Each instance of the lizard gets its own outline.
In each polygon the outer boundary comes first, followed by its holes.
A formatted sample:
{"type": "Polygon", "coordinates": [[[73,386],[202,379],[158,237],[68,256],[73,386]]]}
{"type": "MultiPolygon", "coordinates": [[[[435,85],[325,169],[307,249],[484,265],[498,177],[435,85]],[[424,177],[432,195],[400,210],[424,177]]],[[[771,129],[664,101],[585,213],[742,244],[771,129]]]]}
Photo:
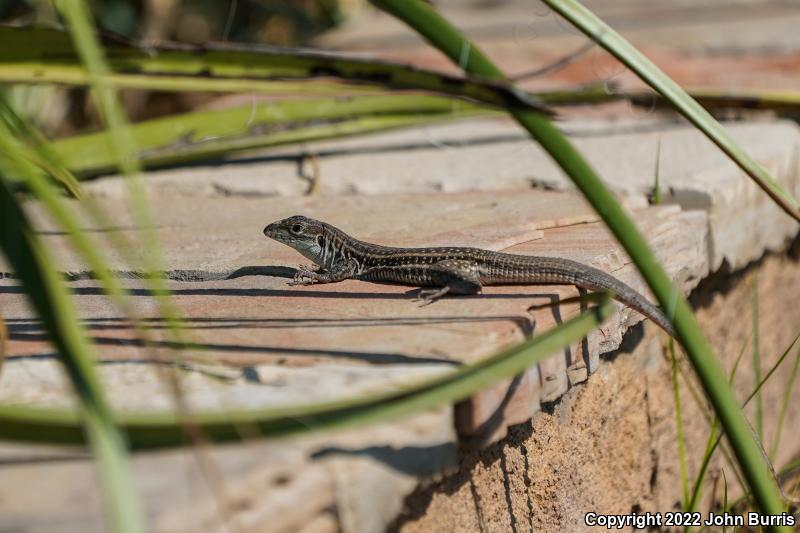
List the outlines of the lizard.
{"type": "Polygon", "coordinates": [[[675,329],[662,311],[636,290],[602,270],[565,258],[520,255],[468,247],[403,248],[383,246],[362,241],[327,223],[303,216],[297,215],[268,224],[263,231],[265,236],[289,246],[316,264],[319,268],[300,266],[289,285],[309,285],[317,283],[333,283],[349,279],[377,282],[385,282],[432,288],[420,290],[418,299],[430,303],[446,295],[467,295],[480,293],[484,285],[573,285],[585,290],[610,292],[613,298],[644,315],[675,338],[675,329]]]}

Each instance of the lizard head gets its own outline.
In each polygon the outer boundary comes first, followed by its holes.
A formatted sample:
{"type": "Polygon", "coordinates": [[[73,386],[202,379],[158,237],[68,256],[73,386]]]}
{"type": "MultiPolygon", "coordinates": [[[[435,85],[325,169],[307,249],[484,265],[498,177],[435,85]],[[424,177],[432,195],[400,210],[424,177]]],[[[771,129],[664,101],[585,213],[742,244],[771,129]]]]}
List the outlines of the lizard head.
{"type": "Polygon", "coordinates": [[[296,215],[267,225],[263,231],[264,235],[293,248],[315,263],[320,264],[322,253],[324,234],[323,223],[307,217],[296,215]]]}

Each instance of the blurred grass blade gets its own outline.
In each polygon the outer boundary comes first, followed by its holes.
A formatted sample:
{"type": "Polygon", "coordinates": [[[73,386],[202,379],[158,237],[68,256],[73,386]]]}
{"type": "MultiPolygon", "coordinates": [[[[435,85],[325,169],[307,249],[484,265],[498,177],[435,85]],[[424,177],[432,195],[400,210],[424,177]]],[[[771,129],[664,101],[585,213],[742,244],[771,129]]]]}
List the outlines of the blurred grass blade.
{"type": "MultiPolygon", "coordinates": [[[[135,223],[141,236],[139,252],[144,267],[146,280],[173,341],[182,344],[186,343],[180,314],[172,299],[168,284],[164,278],[154,274],[162,271],[163,258],[150,205],[138,175],[140,167],[136,154],[137,150],[123,110],[117,98],[116,90],[110,79],[110,71],[106,62],[103,50],[97,41],[92,16],[86,3],[81,0],[59,2],[58,7],[69,28],[77,52],[85,66],[92,92],[108,128],[111,149],[123,174],[135,223]]],[[[166,379],[175,400],[177,429],[186,442],[193,445],[204,476],[210,483],[215,496],[220,496],[218,478],[214,476],[215,469],[211,460],[199,449],[206,438],[191,421],[188,404],[183,399],[180,375],[172,370],[162,374],[166,379]]],[[[95,218],[104,218],[101,210],[91,208],[91,202],[86,202],[95,218]]]]}
{"type": "MultiPolygon", "coordinates": [[[[398,94],[394,95],[358,95],[345,98],[329,98],[271,101],[257,101],[255,95],[251,104],[226,109],[190,112],[142,122],[129,126],[137,149],[137,156],[142,165],[150,168],[212,159],[248,150],[387,130],[415,125],[449,121],[462,118],[480,116],[498,116],[500,112],[464,101],[440,96],[417,94],[398,94]]],[[[106,173],[116,168],[108,131],[81,134],[54,141],[50,148],[70,170],[85,177],[106,173]]],[[[599,86],[587,86],[578,89],[537,93],[537,97],[545,103],[553,105],[568,105],[608,99],[608,93],[599,86]]]]}
{"type": "MultiPolygon", "coordinates": [[[[743,90],[736,90],[732,91],[712,89],[694,88],[686,90],[689,96],[706,109],[710,111],[735,110],[771,110],[780,115],[790,115],[800,113],[800,91],[743,90]]],[[[630,92],[628,93],[614,93],[618,96],[628,98],[633,104],[648,107],[652,107],[654,96],[658,106],[670,104],[660,96],[649,92],[643,93],[630,92]]]]}
{"type": "MultiPolygon", "coordinates": [[[[328,98],[305,100],[263,101],[228,109],[192,112],[143,122],[130,126],[131,135],[137,148],[136,156],[144,166],[156,166],[218,157],[244,150],[317,139],[485,114],[489,111],[467,102],[427,95],[357,96],[346,99],[328,98]]],[[[116,167],[109,132],[94,133],[75,136],[52,142],[51,148],[71,171],[85,175],[108,172],[116,167]]]]}
{"type": "MultiPolygon", "coordinates": [[[[719,440],[719,420],[715,415],[710,422],[710,430],[702,460],[693,488],[691,499],[684,508],[685,511],[690,512],[696,511],[702,497],[705,479],[710,462],[719,440]]],[[[732,384],[735,377],[741,360],[750,341],[749,337],[743,344],[729,374],[728,383],[732,384]]],[[[684,531],[688,531],[689,527],[687,525],[684,531]]]]}
{"type": "MultiPolygon", "coordinates": [[[[559,352],[594,330],[615,311],[607,294],[602,294],[601,304],[558,326],[521,344],[478,362],[395,391],[375,393],[361,398],[340,400],[322,404],[237,411],[193,412],[193,421],[210,440],[221,442],[243,439],[241,428],[253,427],[252,438],[285,436],[290,434],[357,426],[374,422],[381,422],[412,415],[459,401],[495,383],[519,374],[545,357],[559,352]]],[[[0,437],[13,440],[69,444],[84,442],[75,415],[72,411],[0,405],[0,437]]],[[[117,419],[134,448],[153,448],[182,445],[183,434],[172,414],[137,414],[118,414],[117,419]]]]}
{"type": "Polygon", "coordinates": [[[677,442],[681,484],[682,506],[685,509],[689,501],[687,468],[686,455],[686,446],[683,423],[682,412],[682,407],[680,391],[680,384],[678,378],[678,362],[674,347],[674,341],[671,337],[668,342],[668,349],[671,361],[671,377],[673,389],[677,432],[677,442]]]}
{"type": "MultiPolygon", "coordinates": [[[[728,512],[728,489],[727,478],[724,469],[721,469],[721,473],[723,477],[723,495],[722,508],[723,512],[728,512]]],[[[726,523],[723,527],[723,533],[727,531],[726,523]]]]}
{"type": "MultiPolygon", "coordinates": [[[[503,84],[461,78],[404,65],[335,53],[301,49],[290,49],[264,45],[220,44],[193,45],[173,43],[137,47],[117,36],[103,35],[103,43],[109,67],[108,82],[112,87],[161,90],[263,92],[289,94],[307,94],[315,90],[343,92],[341,84],[309,83],[309,80],[335,79],[368,86],[423,90],[465,98],[496,106],[533,107],[545,110],[524,91],[511,90],[503,84]]],[[[86,85],[92,84],[92,75],[82,63],[82,53],[71,41],[68,34],[56,29],[0,26],[0,81],[16,83],[86,85]]],[[[62,11],[69,6],[69,2],[61,2],[62,11]]]]}
{"type": "MultiPolygon", "coordinates": [[[[135,222],[141,235],[141,244],[138,254],[144,266],[145,278],[161,313],[175,342],[182,343],[186,342],[181,326],[180,314],[172,301],[167,283],[161,276],[155,274],[163,271],[161,249],[155,229],[154,218],[144,189],[138,176],[139,167],[136,146],[124,113],[117,99],[116,90],[110,80],[110,72],[105,60],[103,51],[96,39],[94,24],[89,10],[84,1],[76,0],[58,3],[59,10],[68,24],[77,52],[84,64],[93,93],[108,127],[109,145],[119,168],[127,179],[124,180],[135,222]]],[[[102,218],[103,214],[99,209],[93,209],[93,216],[102,218]]],[[[172,384],[178,388],[177,376],[172,384]]],[[[180,403],[180,393],[174,397],[180,403]]]]}
{"type": "Polygon", "coordinates": [[[654,178],[654,182],[651,201],[653,205],[660,205],[661,201],[660,176],[661,147],[661,137],[659,137],[657,142],[655,159],[654,178]]]}
{"type": "Polygon", "coordinates": [[[761,370],[760,336],[759,331],[759,311],[758,288],[758,276],[757,272],[753,277],[751,288],[751,321],[753,345],[752,346],[752,363],[754,394],[754,407],[755,429],[759,439],[763,443],[764,438],[763,429],[763,413],[762,400],[760,392],[762,375],[761,370]]]}
{"type": "Polygon", "coordinates": [[[0,119],[7,130],[14,134],[9,140],[18,146],[5,151],[7,158],[14,154],[25,155],[31,163],[37,166],[45,173],[61,184],[74,198],[82,198],[79,184],[73,175],[64,171],[63,165],[57,162],[58,156],[49,148],[46,140],[42,134],[23,120],[14,112],[4,94],[0,93],[0,119]]]}
{"type": "MultiPolygon", "coordinates": [[[[718,420],[715,418],[712,424],[711,432],[699,474],[694,489],[692,501],[693,505],[698,505],[701,492],[701,485],[712,455],[721,441],[721,436],[717,434],[717,424],[718,420]]],[[[752,399],[759,396],[761,389],[777,370],[791,351],[791,350],[800,338],[800,334],[798,334],[772,366],[764,377],[760,379],[754,388],[742,404],[742,408],[746,407],[752,399]]],[[[744,351],[744,346],[733,368],[729,381],[732,382],[740,359],[744,351]]],[[[761,452],[766,456],[770,456],[765,452],[761,452]]],[[[694,510],[693,506],[688,510],[694,510]]]]}
{"type": "MultiPolygon", "coordinates": [[[[785,465],[778,471],[779,478],[784,486],[787,482],[791,482],[795,478],[795,486],[787,492],[793,496],[800,484],[800,458],[796,458],[785,465]]],[[[749,494],[744,494],[731,503],[729,504],[730,512],[741,514],[742,507],[749,499],[749,494]]],[[[797,504],[795,502],[793,511],[797,515],[797,504]]]]}
{"type": "Polygon", "coordinates": [[[800,338],[800,334],[798,334],[782,353],[781,355],[758,383],[754,389],[746,399],[743,406],[748,404],[753,397],[759,397],[761,389],[777,370],[789,354],[794,346],[800,338]]]}
{"type": "Polygon", "coordinates": [[[8,332],[4,317],[0,313],[0,374],[2,373],[2,369],[5,359],[7,352],[7,346],[8,332]]]}
{"type": "Polygon", "coordinates": [[[794,384],[800,369],[800,350],[799,348],[794,358],[794,363],[785,387],[783,395],[776,428],[770,448],[770,457],[776,457],[781,435],[783,430],[785,417],[792,394],[793,394],[794,384]]]}
{"type": "Polygon", "coordinates": [[[702,107],[686,93],[683,89],[619,34],[576,0],[542,0],[546,4],[623,63],[633,72],[670,102],[678,111],[701,131],[738,165],[746,173],[789,215],[800,222],[800,204],[771,177],[767,171],[738,146],[723,127],[702,107]]]}
{"type": "MultiPolygon", "coordinates": [[[[15,131],[11,131],[5,127],[12,121],[3,121],[8,115],[12,115],[14,121],[27,126],[32,132],[36,131],[26,123],[0,95],[0,151],[6,154],[5,158],[0,159],[0,170],[5,174],[9,162],[17,163],[15,171],[17,177],[41,202],[47,213],[64,231],[75,253],[82,257],[91,271],[93,276],[98,279],[104,291],[124,316],[129,318],[138,337],[146,347],[151,345],[150,336],[141,323],[120,282],[113,274],[98,243],[91,240],[88,234],[80,229],[75,210],[76,205],[68,206],[63,199],[40,172],[21,164],[20,159],[25,156],[20,151],[34,150],[38,148],[16,144],[15,131]]],[[[57,168],[60,162],[47,160],[50,155],[49,149],[39,151],[49,167],[57,168]]],[[[163,362],[155,351],[147,349],[151,360],[163,362]]],[[[94,206],[91,198],[83,198],[83,206],[93,205],[93,209],[99,209],[99,206],[94,206]]],[[[125,250],[129,250],[133,247],[129,245],[117,246],[117,250],[125,255],[125,250]]],[[[68,171],[61,169],[62,173],[71,176],[68,171]]],[[[30,142],[38,142],[35,135],[30,142]]]]}
{"type": "MultiPolygon", "coordinates": [[[[728,436],[737,459],[762,513],[779,515],[784,509],[778,488],[771,474],[771,467],[765,459],[727,382],[722,368],[699,327],[687,302],[673,285],[644,239],[608,189],[581,155],[550,121],[547,117],[539,113],[522,110],[510,110],[512,115],[548,153],[572,180],[601,217],[632,259],[675,328],[688,357],[728,436]]],[[[472,75],[504,81],[505,75],[482,52],[451,25],[430,5],[420,0],[370,0],[377,6],[405,22],[467,72],[472,75]]],[[[780,526],[771,529],[788,531],[780,526]]]]}
{"type": "Polygon", "coordinates": [[[93,348],[86,338],[70,301],[60,283],[59,277],[49,256],[39,242],[4,178],[0,175],[0,247],[20,280],[32,306],[40,317],[49,336],[59,353],[77,394],[81,407],[81,418],[90,444],[98,460],[98,466],[116,532],[143,532],[137,497],[128,463],[124,438],[114,423],[93,367],[93,348]]]}

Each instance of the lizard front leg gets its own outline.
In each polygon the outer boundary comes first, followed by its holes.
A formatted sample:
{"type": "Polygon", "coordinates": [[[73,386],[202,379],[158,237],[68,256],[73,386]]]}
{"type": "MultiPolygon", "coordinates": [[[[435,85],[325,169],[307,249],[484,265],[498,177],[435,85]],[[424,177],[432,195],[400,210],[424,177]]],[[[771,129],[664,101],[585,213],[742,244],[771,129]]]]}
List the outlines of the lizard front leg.
{"type": "Polygon", "coordinates": [[[422,301],[423,305],[427,305],[447,294],[455,294],[466,295],[480,293],[482,286],[477,266],[472,261],[450,259],[438,262],[430,267],[432,282],[440,288],[420,290],[416,298],[422,301]]]}
{"type": "Polygon", "coordinates": [[[332,283],[341,281],[352,278],[356,270],[356,264],[352,261],[340,261],[327,270],[320,269],[318,270],[312,270],[308,268],[302,267],[296,272],[293,280],[287,283],[290,285],[310,285],[316,283],[332,283]]]}

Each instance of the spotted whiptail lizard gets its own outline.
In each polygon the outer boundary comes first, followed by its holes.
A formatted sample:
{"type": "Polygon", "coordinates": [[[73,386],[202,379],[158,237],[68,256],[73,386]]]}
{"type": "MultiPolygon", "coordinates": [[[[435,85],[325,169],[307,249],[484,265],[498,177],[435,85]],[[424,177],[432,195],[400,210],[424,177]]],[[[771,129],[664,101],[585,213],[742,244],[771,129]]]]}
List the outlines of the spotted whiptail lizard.
{"type": "Polygon", "coordinates": [[[436,288],[420,291],[419,299],[431,302],[447,294],[479,294],[483,285],[548,284],[574,285],[587,290],[610,292],[615,299],[646,316],[674,337],[674,329],[663,313],[642,295],[629,286],[603,271],[568,259],[548,257],[518,255],[465,247],[400,248],[377,245],[357,240],[332,225],[302,216],[293,216],[268,225],[263,231],[266,236],[293,248],[320,267],[316,270],[305,267],[299,269],[290,285],[308,285],[318,283],[332,283],[350,279],[378,282],[387,282],[436,288]]]}

